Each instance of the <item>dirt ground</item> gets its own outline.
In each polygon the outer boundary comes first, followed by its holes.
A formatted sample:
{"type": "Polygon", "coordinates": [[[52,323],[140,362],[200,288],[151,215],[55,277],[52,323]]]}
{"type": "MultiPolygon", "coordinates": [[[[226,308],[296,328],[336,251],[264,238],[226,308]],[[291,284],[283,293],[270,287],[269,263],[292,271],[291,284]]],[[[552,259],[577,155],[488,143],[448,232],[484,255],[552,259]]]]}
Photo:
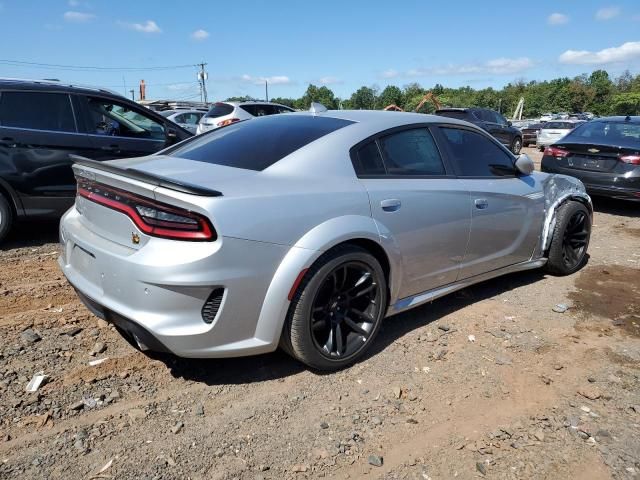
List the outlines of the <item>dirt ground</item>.
{"type": "MultiPolygon", "coordinates": [[[[515,274],[477,285],[386,321],[368,358],[343,372],[322,375],[308,370],[282,353],[242,359],[193,361],[166,356],[152,358],[134,350],[112,327],[88,313],[65,281],[57,266],[57,229],[55,225],[22,226],[0,250],[0,478],[133,479],[275,479],[334,478],[409,479],[490,478],[583,479],[638,478],[640,466],[640,206],[594,198],[596,211],[588,265],[573,277],[550,277],[539,271],[515,274]],[[31,377],[40,371],[49,377],[35,394],[24,391],[31,377]],[[564,313],[553,311],[558,303],[569,307],[564,313]],[[92,367],[89,361],[107,359],[92,367]]],[[[527,150],[538,162],[540,154],[527,150]]]]}

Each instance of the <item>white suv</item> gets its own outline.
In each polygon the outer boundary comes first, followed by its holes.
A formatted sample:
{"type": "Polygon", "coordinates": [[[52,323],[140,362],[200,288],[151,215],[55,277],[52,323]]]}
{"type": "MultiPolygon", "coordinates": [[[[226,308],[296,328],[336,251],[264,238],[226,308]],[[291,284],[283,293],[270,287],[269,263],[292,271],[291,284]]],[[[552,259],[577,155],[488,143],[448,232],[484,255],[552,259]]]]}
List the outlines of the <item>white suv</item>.
{"type": "Polygon", "coordinates": [[[222,127],[229,124],[261,116],[293,112],[292,108],[279,104],[268,102],[251,101],[243,102],[232,101],[230,102],[218,102],[214,104],[207,114],[202,117],[198,125],[196,133],[200,134],[210,130],[222,127]]]}

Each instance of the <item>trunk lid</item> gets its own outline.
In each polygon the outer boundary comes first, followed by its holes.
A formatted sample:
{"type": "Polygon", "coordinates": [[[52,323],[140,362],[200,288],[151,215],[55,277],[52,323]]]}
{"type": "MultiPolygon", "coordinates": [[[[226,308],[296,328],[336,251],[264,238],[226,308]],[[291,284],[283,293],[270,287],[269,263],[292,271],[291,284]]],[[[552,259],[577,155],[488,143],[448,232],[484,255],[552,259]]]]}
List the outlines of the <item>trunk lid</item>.
{"type": "Polygon", "coordinates": [[[635,153],[633,149],[621,147],[578,142],[558,142],[554,146],[562,149],[570,153],[566,157],[559,159],[559,164],[564,167],[590,171],[609,172],[613,171],[621,162],[618,158],[622,155],[635,153]]]}

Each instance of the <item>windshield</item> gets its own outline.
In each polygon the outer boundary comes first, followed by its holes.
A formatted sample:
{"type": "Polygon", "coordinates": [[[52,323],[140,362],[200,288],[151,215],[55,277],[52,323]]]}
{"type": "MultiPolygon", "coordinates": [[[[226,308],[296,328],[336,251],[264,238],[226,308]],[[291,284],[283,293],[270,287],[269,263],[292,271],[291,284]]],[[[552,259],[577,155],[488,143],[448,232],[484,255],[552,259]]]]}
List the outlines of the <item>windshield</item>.
{"type": "Polygon", "coordinates": [[[633,148],[640,149],[640,123],[598,121],[584,124],[574,130],[565,140],[578,141],[587,143],[602,144],[606,145],[611,144],[633,148]]]}

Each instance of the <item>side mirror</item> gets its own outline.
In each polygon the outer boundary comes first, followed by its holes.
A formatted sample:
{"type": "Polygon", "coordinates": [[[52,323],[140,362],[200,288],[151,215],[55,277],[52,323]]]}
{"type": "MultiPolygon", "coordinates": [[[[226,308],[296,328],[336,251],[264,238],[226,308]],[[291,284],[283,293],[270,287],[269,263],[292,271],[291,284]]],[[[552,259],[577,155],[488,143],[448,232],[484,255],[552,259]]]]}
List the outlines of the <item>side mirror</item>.
{"type": "Polygon", "coordinates": [[[507,125],[511,127],[512,126],[512,122],[511,121],[507,121],[507,125]]]}
{"type": "Polygon", "coordinates": [[[520,154],[517,158],[515,165],[516,169],[523,175],[529,175],[533,173],[535,169],[535,167],[533,162],[528,155],[524,154],[520,154]]]}
{"type": "Polygon", "coordinates": [[[177,131],[170,127],[166,129],[166,143],[165,141],[166,146],[170,146],[176,143],[177,143],[178,139],[177,131]]]}

